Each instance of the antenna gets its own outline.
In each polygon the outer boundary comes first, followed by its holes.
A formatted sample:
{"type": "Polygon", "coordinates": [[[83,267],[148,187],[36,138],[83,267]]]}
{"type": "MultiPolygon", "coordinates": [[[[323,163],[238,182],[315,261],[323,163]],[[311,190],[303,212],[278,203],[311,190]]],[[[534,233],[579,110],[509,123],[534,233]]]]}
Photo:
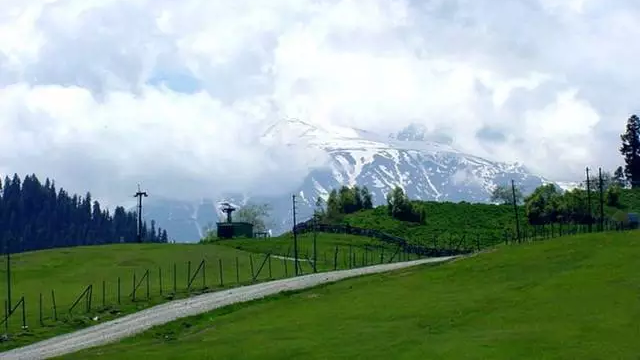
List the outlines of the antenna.
{"type": "Polygon", "coordinates": [[[142,198],[144,197],[148,197],[148,193],[141,191],[140,186],[140,184],[138,184],[138,190],[136,194],[133,196],[138,198],[138,221],[137,236],[137,240],[140,244],[142,241],[142,198]]]}
{"type": "Polygon", "coordinates": [[[233,207],[228,203],[226,202],[221,204],[221,210],[222,212],[227,214],[227,222],[230,223],[232,222],[232,212],[233,212],[237,209],[233,207]]]}

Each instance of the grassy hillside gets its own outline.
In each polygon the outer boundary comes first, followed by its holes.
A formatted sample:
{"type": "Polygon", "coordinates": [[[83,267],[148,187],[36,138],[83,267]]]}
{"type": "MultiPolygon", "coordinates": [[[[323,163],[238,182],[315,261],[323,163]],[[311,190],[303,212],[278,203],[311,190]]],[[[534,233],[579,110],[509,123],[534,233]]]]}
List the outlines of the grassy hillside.
{"type": "MultiPolygon", "coordinates": [[[[209,245],[162,244],[123,244],[115,245],[80,247],[48,250],[12,255],[12,304],[16,304],[21,297],[25,296],[27,331],[22,330],[22,313],[20,307],[10,320],[11,341],[0,342],[0,350],[14,347],[59,333],[63,333],[95,323],[88,319],[96,316],[102,321],[177,297],[187,296],[188,261],[191,261],[191,274],[195,272],[201,261],[205,260],[205,279],[201,270],[192,285],[194,293],[202,291],[204,281],[209,291],[220,287],[220,259],[223,266],[223,287],[230,287],[251,282],[251,260],[256,269],[265,256],[248,253],[224,246],[209,245]],[[81,300],[71,316],[69,308],[88,286],[93,284],[92,307],[90,313],[86,314],[86,302],[81,300]],[[131,298],[134,272],[139,286],[135,303],[131,298]],[[146,270],[149,270],[149,284],[150,300],[146,299],[146,279],[140,282],[146,270]],[[40,326],[40,294],[42,294],[44,326],[40,326]],[[119,305],[117,291],[118,277],[121,283],[121,299],[119,305]],[[57,322],[53,320],[54,312],[52,289],[55,295],[57,322]],[[174,290],[174,263],[177,292],[175,296],[168,295],[174,290]],[[162,292],[160,296],[160,270],[163,275],[162,292]],[[103,280],[105,285],[104,304],[103,308],[103,280]],[[236,259],[238,259],[238,272],[236,273],[236,259]]],[[[0,296],[6,300],[6,259],[2,257],[0,265],[0,296]]],[[[272,278],[286,277],[283,261],[274,261],[272,265],[272,278]]],[[[261,272],[258,281],[264,281],[270,277],[266,270],[261,272]]],[[[293,269],[291,265],[289,276],[293,269]]]]}
{"type": "MultiPolygon", "coordinates": [[[[16,254],[12,256],[12,302],[14,306],[24,295],[27,330],[22,329],[22,310],[20,306],[9,321],[11,341],[0,342],[0,350],[4,350],[103,321],[172,299],[187,296],[187,283],[191,277],[193,281],[190,294],[249,284],[255,282],[293,276],[295,272],[293,260],[279,257],[266,258],[265,253],[293,257],[292,239],[283,237],[266,240],[255,239],[223,241],[212,244],[128,244],[67,248],[16,254]],[[92,305],[90,311],[86,313],[86,301],[81,299],[71,315],[68,310],[89,285],[92,285],[92,305]],[[131,296],[135,275],[138,286],[135,302],[131,296]],[[42,295],[43,324],[40,324],[40,300],[42,295]],[[148,269],[149,300],[147,298],[147,278],[143,277],[148,269]],[[203,259],[205,267],[194,275],[203,259]],[[120,281],[120,301],[118,301],[118,277],[120,281]],[[174,288],[174,264],[176,293],[172,295],[174,288]],[[58,321],[54,317],[53,295],[55,298],[55,315],[58,321]]],[[[371,239],[337,234],[321,234],[317,239],[318,271],[352,268],[385,262],[413,259],[405,254],[398,254],[392,259],[395,248],[386,247],[371,239]]],[[[313,259],[312,235],[299,236],[299,258],[313,259]]],[[[6,258],[0,258],[0,296],[6,299],[6,258]]],[[[300,261],[300,272],[304,274],[314,272],[310,261],[300,261]]]]}
{"type": "MultiPolygon", "coordinates": [[[[447,248],[449,241],[456,242],[463,239],[468,243],[474,243],[479,241],[481,245],[490,245],[504,241],[505,232],[514,235],[516,228],[515,216],[513,206],[509,205],[475,204],[463,202],[459,203],[443,202],[427,202],[415,201],[416,206],[425,210],[427,218],[426,224],[407,222],[398,220],[388,215],[386,206],[382,206],[372,209],[346,215],[342,221],[352,226],[377,230],[423,244],[436,244],[447,248]]],[[[621,207],[617,208],[605,206],[605,215],[619,221],[625,220],[627,212],[640,212],[640,190],[629,190],[621,190],[620,199],[621,207]]],[[[528,224],[523,205],[518,207],[521,231],[534,232],[533,228],[528,224]]],[[[594,197],[593,215],[597,217],[599,210],[598,199],[594,197]]],[[[565,231],[569,229],[570,225],[562,225],[565,231]]],[[[557,232],[559,226],[555,224],[557,232]]]]}
{"type": "Polygon", "coordinates": [[[71,359],[100,358],[104,359],[173,358],[195,359],[212,358],[261,359],[301,358],[310,359],[342,358],[383,359],[609,359],[636,358],[640,350],[639,336],[640,308],[637,285],[640,281],[636,263],[640,253],[640,232],[579,236],[500,249],[437,267],[425,267],[354,279],[293,294],[283,295],[174,322],[113,345],[88,350],[64,358],[71,359]]]}
{"type": "MultiPolygon", "coordinates": [[[[374,229],[421,243],[431,243],[435,237],[437,241],[444,242],[448,241],[452,235],[456,238],[465,235],[475,238],[479,235],[484,243],[492,239],[503,239],[505,230],[512,231],[515,225],[513,206],[500,206],[485,204],[426,202],[419,202],[419,207],[426,209],[427,218],[426,225],[401,221],[393,218],[387,214],[387,210],[385,206],[378,207],[374,209],[347,215],[344,221],[353,226],[374,229]]],[[[521,211],[521,215],[523,218],[525,213],[521,211]]]]}

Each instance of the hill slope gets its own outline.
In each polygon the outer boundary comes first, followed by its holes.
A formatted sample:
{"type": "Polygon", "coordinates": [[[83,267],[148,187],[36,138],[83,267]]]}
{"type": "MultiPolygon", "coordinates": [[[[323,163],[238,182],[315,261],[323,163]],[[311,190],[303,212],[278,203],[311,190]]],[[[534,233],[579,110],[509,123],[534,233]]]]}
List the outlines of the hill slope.
{"type": "MultiPolygon", "coordinates": [[[[251,261],[262,261],[264,256],[245,252],[223,246],[212,245],[158,244],[118,244],[45,250],[11,255],[12,307],[24,296],[28,331],[22,330],[22,313],[20,305],[10,319],[9,335],[11,340],[0,342],[0,350],[8,349],[81,328],[175,298],[186,297],[189,274],[194,275],[201,261],[205,261],[206,278],[201,276],[203,271],[193,280],[192,293],[201,293],[203,280],[208,290],[221,288],[219,265],[222,260],[224,288],[251,283],[251,261]],[[85,298],[80,299],[71,316],[69,312],[71,307],[89,285],[92,285],[92,306],[87,315],[85,298]],[[131,297],[134,278],[138,286],[136,300],[131,297]],[[144,274],[148,270],[149,299],[146,298],[147,282],[144,274]],[[40,324],[40,296],[42,296],[42,310],[43,324],[40,324]],[[177,293],[171,296],[174,288],[174,274],[177,293]],[[120,300],[118,300],[118,283],[120,283],[120,300]],[[236,273],[236,258],[238,262],[238,272],[236,273]]],[[[6,300],[7,288],[6,260],[3,256],[0,268],[0,294],[6,300]]],[[[284,264],[275,261],[272,265],[273,278],[285,277],[284,264]]],[[[270,276],[263,270],[257,280],[264,281],[270,276]]]]}
{"type": "MultiPolygon", "coordinates": [[[[11,258],[11,306],[16,308],[9,321],[9,341],[0,341],[0,350],[13,348],[63,333],[69,332],[174,299],[186,297],[190,294],[215,291],[269,280],[293,277],[295,272],[291,238],[264,240],[242,240],[222,241],[212,244],[126,244],[65,248],[15,254],[11,258]],[[26,329],[22,329],[22,308],[19,301],[24,296],[26,329]],[[132,295],[134,282],[137,286],[135,299],[132,295]],[[275,255],[267,258],[266,253],[275,255]]],[[[317,271],[352,269],[375,264],[417,259],[416,255],[400,252],[396,249],[364,237],[326,234],[317,238],[317,271]]],[[[299,240],[300,275],[314,272],[312,236],[301,236],[299,240]]],[[[0,279],[6,279],[6,260],[3,256],[0,268],[0,279]]],[[[7,299],[7,281],[1,281],[0,293],[7,299]]]]}
{"type": "Polygon", "coordinates": [[[640,235],[635,232],[580,236],[507,248],[433,268],[418,268],[381,275],[370,276],[222,310],[162,326],[120,343],[79,353],[65,358],[105,358],[135,359],[143,356],[157,359],[217,357],[221,358],[266,359],[296,358],[315,359],[335,358],[402,359],[447,358],[465,359],[614,358],[635,358],[640,351],[638,342],[640,315],[637,288],[640,278],[635,265],[640,253],[640,235]]]}

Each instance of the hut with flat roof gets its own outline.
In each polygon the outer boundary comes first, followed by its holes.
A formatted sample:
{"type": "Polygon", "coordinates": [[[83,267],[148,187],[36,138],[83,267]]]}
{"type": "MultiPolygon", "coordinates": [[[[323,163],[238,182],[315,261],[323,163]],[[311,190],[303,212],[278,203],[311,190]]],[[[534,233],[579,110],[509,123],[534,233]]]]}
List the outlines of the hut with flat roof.
{"type": "Polygon", "coordinates": [[[232,212],[236,210],[236,209],[228,203],[223,203],[221,209],[227,216],[226,222],[217,222],[217,237],[223,239],[229,239],[237,237],[246,237],[251,238],[254,236],[253,229],[253,224],[246,222],[232,222],[232,212]]]}

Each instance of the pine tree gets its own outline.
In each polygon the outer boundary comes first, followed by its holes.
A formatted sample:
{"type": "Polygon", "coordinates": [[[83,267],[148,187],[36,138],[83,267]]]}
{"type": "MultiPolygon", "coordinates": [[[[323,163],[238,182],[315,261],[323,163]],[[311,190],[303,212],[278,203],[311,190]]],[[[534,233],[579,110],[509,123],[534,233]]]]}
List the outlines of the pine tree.
{"type": "Polygon", "coordinates": [[[624,174],[624,170],[622,166],[619,166],[615,171],[613,176],[613,180],[614,184],[620,187],[624,188],[626,184],[625,176],[624,174]]]}
{"type": "Polygon", "coordinates": [[[151,220],[151,226],[149,236],[149,242],[156,242],[156,225],[155,220],[151,220]]]}
{"type": "MultiPolygon", "coordinates": [[[[9,244],[12,252],[46,249],[65,246],[90,245],[120,242],[121,237],[130,242],[135,241],[137,223],[135,213],[126,211],[121,207],[116,207],[113,218],[107,210],[102,210],[98,201],[92,201],[91,194],[87,193],[85,197],[81,198],[75,194],[71,196],[63,189],[56,190],[54,181],[47,178],[43,185],[34,174],[28,175],[22,181],[16,173],[11,180],[8,176],[0,184],[0,244],[9,244]]],[[[166,236],[166,231],[160,232],[154,221],[149,232],[145,221],[143,230],[149,237],[150,241],[157,242],[161,240],[161,236],[166,236]]]]}
{"type": "Polygon", "coordinates": [[[367,187],[365,185],[361,190],[361,195],[363,203],[362,202],[363,208],[363,209],[367,210],[373,208],[372,196],[367,187]]]}
{"type": "Polygon", "coordinates": [[[625,160],[625,166],[624,171],[627,181],[631,182],[631,187],[635,188],[640,186],[640,119],[637,115],[632,115],[627,122],[625,133],[621,135],[622,146],[619,149],[625,160]]]}

